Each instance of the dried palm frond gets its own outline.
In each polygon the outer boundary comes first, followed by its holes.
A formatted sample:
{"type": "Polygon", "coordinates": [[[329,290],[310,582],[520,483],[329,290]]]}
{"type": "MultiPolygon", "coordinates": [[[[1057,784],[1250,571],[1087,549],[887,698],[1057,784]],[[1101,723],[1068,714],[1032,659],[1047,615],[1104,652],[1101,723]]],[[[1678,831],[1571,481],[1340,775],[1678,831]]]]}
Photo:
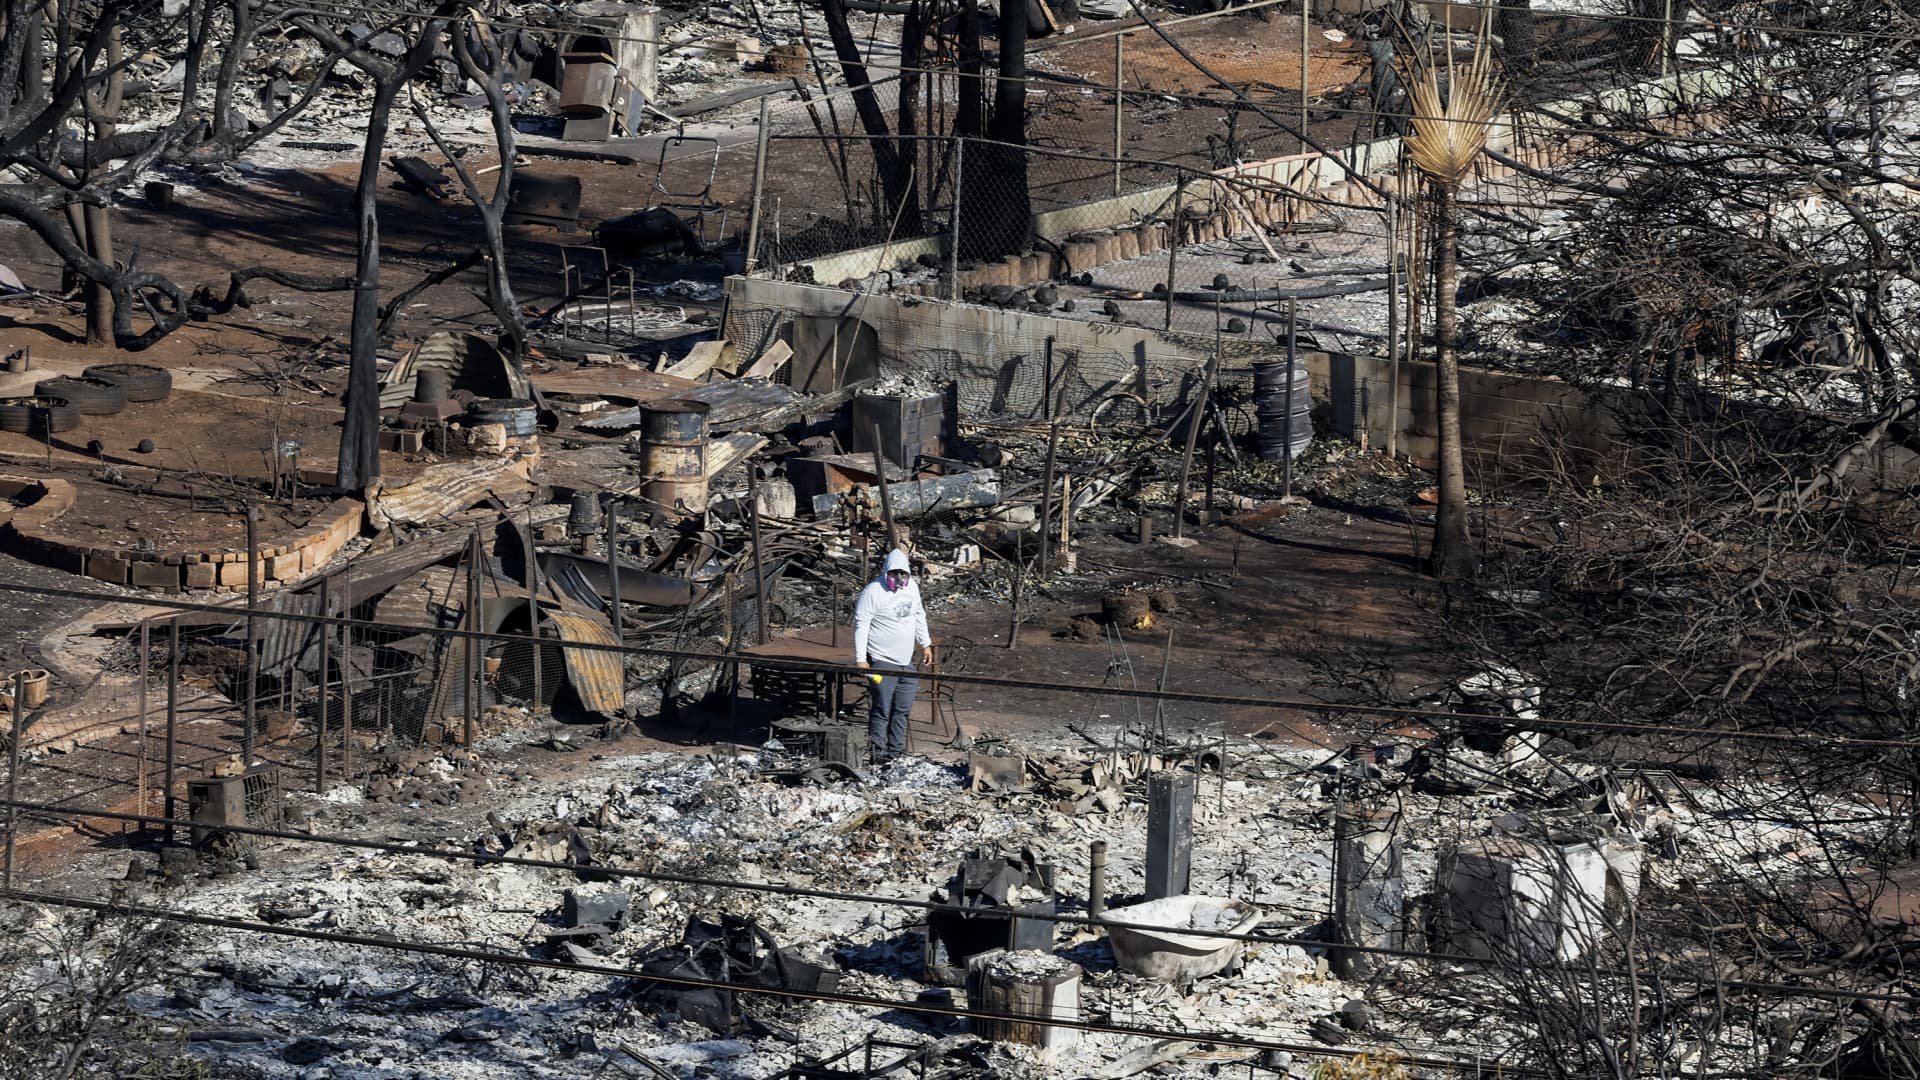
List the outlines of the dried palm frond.
{"type": "Polygon", "coordinates": [[[1473,58],[1464,65],[1455,64],[1451,50],[1444,43],[1448,92],[1442,93],[1440,67],[1431,47],[1408,63],[1404,78],[1410,99],[1412,128],[1404,143],[1416,167],[1438,180],[1456,182],[1465,178],[1474,159],[1486,145],[1489,121],[1501,110],[1505,87],[1488,48],[1489,35],[1483,30],[1477,37],[1473,58]]]}

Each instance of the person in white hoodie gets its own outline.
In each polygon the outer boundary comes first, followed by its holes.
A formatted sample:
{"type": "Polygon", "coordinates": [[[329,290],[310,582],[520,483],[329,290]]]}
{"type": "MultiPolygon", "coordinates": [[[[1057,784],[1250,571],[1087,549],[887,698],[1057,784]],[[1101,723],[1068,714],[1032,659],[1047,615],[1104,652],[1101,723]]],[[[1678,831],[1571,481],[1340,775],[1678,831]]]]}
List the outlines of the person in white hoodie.
{"type": "Polygon", "coordinates": [[[859,593],[854,610],[854,657],[856,666],[877,672],[869,678],[869,748],[876,765],[904,753],[910,713],[917,691],[915,656],[924,667],[932,665],[933,653],[925,609],[905,553],[897,548],[888,554],[882,574],[859,593]]]}

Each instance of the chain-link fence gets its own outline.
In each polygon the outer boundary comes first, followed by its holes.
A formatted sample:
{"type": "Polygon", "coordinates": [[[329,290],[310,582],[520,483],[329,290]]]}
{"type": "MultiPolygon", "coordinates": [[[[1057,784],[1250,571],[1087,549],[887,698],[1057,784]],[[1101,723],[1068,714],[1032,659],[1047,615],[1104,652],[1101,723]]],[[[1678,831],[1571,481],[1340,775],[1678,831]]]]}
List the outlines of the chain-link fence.
{"type": "Polygon", "coordinates": [[[1003,132],[959,139],[960,97],[978,81],[988,101],[998,80],[943,68],[896,73],[875,81],[866,118],[855,103],[862,92],[795,85],[803,99],[769,107],[765,150],[751,169],[730,155],[730,176],[758,178],[753,190],[733,193],[736,212],[758,218],[752,263],[767,275],[833,283],[916,262],[924,266],[1023,249],[1033,236],[1054,241],[1077,226],[1107,228],[1117,219],[1172,221],[1172,191],[1197,177],[1233,175],[1307,189],[1394,171],[1409,108],[1403,82],[1410,61],[1466,59],[1483,36],[1504,71],[1510,107],[1495,141],[1505,150],[1546,138],[1602,108],[1641,108],[1674,73],[1700,68],[1752,42],[1731,16],[1702,20],[1654,0],[1620,0],[1617,11],[1541,10],[1519,3],[1448,9],[1437,17],[1414,5],[1361,15],[1264,5],[1243,14],[1169,22],[1168,40],[1146,28],[1113,29],[1083,19],[1080,36],[1055,37],[1032,48],[1024,88],[1024,143],[1008,144],[1003,132]],[[824,255],[871,247],[887,255],[831,265],[830,281],[811,263],[824,255]],[[1297,163],[1324,157],[1337,160],[1316,170],[1297,163]],[[883,137],[868,126],[875,115],[888,127],[883,137]]]}

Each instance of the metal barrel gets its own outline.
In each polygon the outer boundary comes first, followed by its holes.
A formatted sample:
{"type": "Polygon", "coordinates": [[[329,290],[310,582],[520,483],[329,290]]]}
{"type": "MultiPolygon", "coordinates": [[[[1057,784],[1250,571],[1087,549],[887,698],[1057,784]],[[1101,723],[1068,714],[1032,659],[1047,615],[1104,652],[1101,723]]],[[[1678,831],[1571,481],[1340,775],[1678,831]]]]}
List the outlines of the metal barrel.
{"type": "Polygon", "coordinates": [[[1292,396],[1289,404],[1287,390],[1288,361],[1278,360],[1253,363],[1255,415],[1259,456],[1265,461],[1279,461],[1286,452],[1282,446],[1291,441],[1290,455],[1297,458],[1310,445],[1312,437],[1311,400],[1305,363],[1296,360],[1292,366],[1292,396]],[[1291,404],[1291,422],[1287,419],[1291,404]]]}
{"type": "Polygon", "coordinates": [[[641,405],[641,467],[646,478],[642,490],[642,496],[676,517],[704,514],[708,501],[706,470],[709,406],[704,403],[664,398],[641,405]]]}
{"type": "Polygon", "coordinates": [[[507,398],[503,399],[477,399],[468,405],[468,416],[474,423],[499,423],[505,427],[507,435],[514,437],[525,437],[537,434],[538,406],[532,400],[507,398]]]}

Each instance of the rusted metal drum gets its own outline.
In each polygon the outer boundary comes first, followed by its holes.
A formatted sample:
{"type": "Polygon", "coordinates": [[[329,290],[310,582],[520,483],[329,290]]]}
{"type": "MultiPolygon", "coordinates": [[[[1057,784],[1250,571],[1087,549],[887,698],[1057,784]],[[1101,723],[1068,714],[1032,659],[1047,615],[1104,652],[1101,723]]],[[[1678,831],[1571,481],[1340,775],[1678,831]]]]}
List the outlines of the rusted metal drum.
{"type": "Polygon", "coordinates": [[[675,517],[704,515],[708,502],[706,471],[709,406],[704,403],[664,398],[641,405],[641,467],[646,478],[641,495],[675,517]]]}

